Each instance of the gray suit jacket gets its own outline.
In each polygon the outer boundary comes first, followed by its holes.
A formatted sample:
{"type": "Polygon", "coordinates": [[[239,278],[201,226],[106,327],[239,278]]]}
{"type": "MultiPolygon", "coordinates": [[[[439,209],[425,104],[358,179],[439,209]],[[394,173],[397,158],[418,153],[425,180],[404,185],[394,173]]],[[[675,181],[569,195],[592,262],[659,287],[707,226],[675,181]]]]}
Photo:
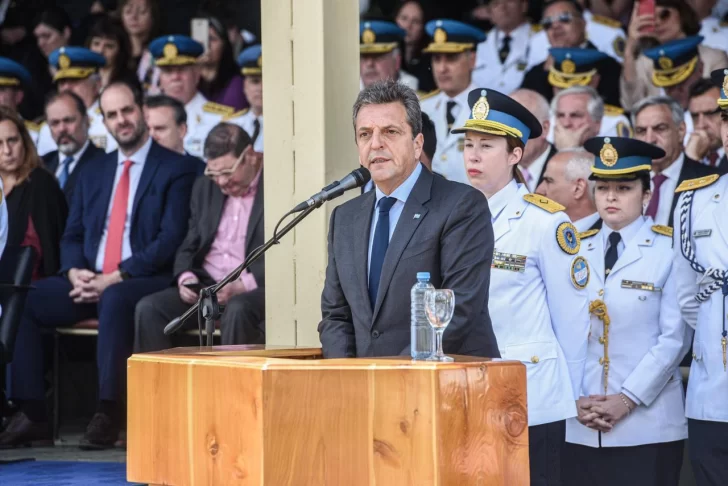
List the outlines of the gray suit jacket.
{"type": "Polygon", "coordinates": [[[488,312],[489,281],[494,244],[491,216],[486,199],[483,194],[469,186],[439,178],[424,168],[404,207],[391,239],[384,262],[377,299],[373,310],[368,295],[368,249],[370,229],[376,196],[375,191],[370,191],[336,208],[331,217],[328,240],[328,263],[322,299],[322,319],[318,328],[324,354],[326,358],[407,355],[410,351],[410,289],[415,284],[417,272],[430,271],[432,284],[437,288],[449,288],[455,291],[456,308],[454,317],[443,335],[443,345],[445,353],[491,357],[500,357],[488,312]]]}

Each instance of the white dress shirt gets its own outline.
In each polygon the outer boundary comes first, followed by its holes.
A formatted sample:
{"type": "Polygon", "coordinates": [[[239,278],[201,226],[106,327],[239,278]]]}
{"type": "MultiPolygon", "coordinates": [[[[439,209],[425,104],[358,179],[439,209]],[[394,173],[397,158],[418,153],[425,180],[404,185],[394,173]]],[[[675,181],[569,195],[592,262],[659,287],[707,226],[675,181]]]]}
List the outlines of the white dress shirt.
{"type": "MultiPolygon", "coordinates": [[[[675,195],[675,190],[678,184],[678,180],[684,163],[684,153],[681,153],[677,159],[666,169],[661,173],[668,178],[661,185],[659,193],[659,203],[655,219],[655,224],[664,225],[668,224],[671,211],[673,198],[675,195]]],[[[655,172],[651,170],[650,175],[651,180],[655,176],[655,172]]],[[[654,183],[651,181],[651,189],[654,194],[654,183]]]]}
{"type": "Polygon", "coordinates": [[[125,225],[123,233],[122,252],[122,261],[127,259],[132,256],[132,251],[130,241],[130,229],[133,205],[136,193],[144,166],[149,153],[153,138],[149,137],[139,150],[130,156],[126,156],[120,151],[118,151],[117,164],[113,188],[109,202],[106,219],[95,264],[97,272],[102,272],[104,260],[106,242],[108,234],[108,226],[111,214],[115,193],[120,179],[122,175],[125,161],[130,159],[133,163],[129,170],[130,184],[125,225]]]}
{"type": "MultiPolygon", "coordinates": [[[[69,175],[73,172],[79,160],[85,152],[91,142],[87,139],[83,146],[75,153],[71,155],[72,159],[68,166],[68,171],[69,175]]],[[[64,154],[59,151],[58,154],[59,160],[57,169],[55,173],[57,179],[59,179],[63,171],[63,161],[69,156],[64,154]]]]}
{"type": "MultiPolygon", "coordinates": [[[[634,221],[625,227],[618,231],[621,237],[617,247],[618,257],[622,255],[627,245],[639,232],[645,221],[645,218],[640,216],[634,221]]],[[[609,248],[609,236],[615,231],[610,228],[606,222],[604,222],[601,230],[598,236],[602,238],[603,243],[604,257],[609,248]]]]}
{"type": "Polygon", "coordinates": [[[542,154],[534,160],[528,168],[523,167],[519,167],[525,179],[526,178],[525,173],[527,171],[531,178],[527,180],[527,184],[529,192],[534,193],[538,185],[538,181],[542,174],[551,149],[551,145],[547,145],[542,154]]]}
{"type": "Polygon", "coordinates": [[[415,169],[405,181],[388,196],[383,193],[378,187],[375,188],[376,194],[376,201],[374,207],[369,239],[367,271],[369,272],[369,267],[371,263],[371,256],[375,231],[378,219],[378,204],[381,199],[385,197],[392,197],[397,199],[390,209],[389,214],[389,241],[391,239],[406,202],[422,171],[422,166],[419,162],[415,169]]]}
{"type": "Polygon", "coordinates": [[[600,217],[598,212],[597,212],[585,217],[573,222],[574,225],[580,233],[584,232],[590,229],[593,225],[600,217]]]}

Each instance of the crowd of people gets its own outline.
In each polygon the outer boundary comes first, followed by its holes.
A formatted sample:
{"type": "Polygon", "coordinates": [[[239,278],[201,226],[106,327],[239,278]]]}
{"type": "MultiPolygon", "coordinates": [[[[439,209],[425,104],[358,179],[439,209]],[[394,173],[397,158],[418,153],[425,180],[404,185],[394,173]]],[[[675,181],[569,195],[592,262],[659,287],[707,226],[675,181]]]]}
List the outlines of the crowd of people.
{"type": "MultiPolygon", "coordinates": [[[[531,484],[602,484],[677,485],[687,436],[698,484],[720,485],[728,475],[728,416],[721,395],[726,392],[725,355],[726,233],[728,114],[728,28],[715,16],[726,6],[715,0],[656,0],[653,12],[636,0],[548,0],[537,8],[526,0],[488,0],[446,17],[437,1],[360,1],[360,95],[354,107],[360,161],[373,175],[364,192],[365,216],[349,203],[332,213],[326,286],[322,298],[321,340],[326,357],[408,354],[409,313],[394,289],[409,289],[417,272],[430,271],[434,285],[456,290],[456,315],[444,336],[445,352],[520,360],[527,366],[531,484]],[[359,218],[371,227],[369,245],[354,232],[332,233],[335,225],[350,225],[359,218]],[[381,132],[375,115],[384,105],[394,123],[381,132]],[[678,366],[691,364],[687,405],[678,366]],[[367,265],[361,270],[347,259],[360,250],[367,265]]],[[[79,24],[58,6],[39,11],[31,28],[19,27],[6,1],[2,43],[24,47],[0,57],[0,177],[3,189],[0,239],[8,246],[34,248],[33,291],[29,293],[7,377],[6,396],[12,403],[0,434],[0,448],[52,443],[46,401],[44,331],[97,319],[98,405],[80,446],[87,450],[111,448],[123,437],[126,359],[133,353],[161,350],[176,345],[162,328],[196,301],[200,288],[220,281],[264,241],[262,46],[250,34],[231,29],[224,10],[200,13],[208,32],[162,32],[157,0],[121,0],[93,4],[94,15],[79,24]]],[[[218,295],[225,308],[219,327],[224,345],[265,343],[265,266],[262,258],[218,295]]]]}

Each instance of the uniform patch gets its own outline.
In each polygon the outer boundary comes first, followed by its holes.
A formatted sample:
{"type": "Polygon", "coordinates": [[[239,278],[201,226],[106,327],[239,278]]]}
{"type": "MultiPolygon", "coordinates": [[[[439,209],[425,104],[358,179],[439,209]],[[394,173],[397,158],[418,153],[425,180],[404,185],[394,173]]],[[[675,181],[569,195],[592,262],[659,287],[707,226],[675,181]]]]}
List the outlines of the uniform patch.
{"type": "Polygon", "coordinates": [[[573,261],[571,267],[571,278],[572,282],[577,289],[585,289],[589,283],[590,277],[590,272],[588,264],[585,258],[578,256],[573,261]]]}
{"type": "Polygon", "coordinates": [[[566,254],[573,255],[577,254],[580,248],[580,241],[578,236],[576,227],[571,222],[563,222],[557,227],[556,234],[556,238],[559,246],[566,254]]]}
{"type": "Polygon", "coordinates": [[[626,46],[626,41],[624,37],[620,36],[619,36],[614,39],[612,46],[616,54],[620,57],[624,57],[625,50],[626,46]]]}

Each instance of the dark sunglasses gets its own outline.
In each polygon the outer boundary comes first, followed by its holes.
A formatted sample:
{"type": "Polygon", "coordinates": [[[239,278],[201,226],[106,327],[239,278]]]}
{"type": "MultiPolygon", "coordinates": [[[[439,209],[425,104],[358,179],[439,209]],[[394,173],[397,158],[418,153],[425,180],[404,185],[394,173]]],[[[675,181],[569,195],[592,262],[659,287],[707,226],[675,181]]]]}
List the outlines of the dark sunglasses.
{"type": "Polygon", "coordinates": [[[548,17],[543,18],[540,23],[544,30],[550,30],[556,21],[563,24],[568,24],[577,17],[569,12],[565,12],[556,16],[548,17]]]}

